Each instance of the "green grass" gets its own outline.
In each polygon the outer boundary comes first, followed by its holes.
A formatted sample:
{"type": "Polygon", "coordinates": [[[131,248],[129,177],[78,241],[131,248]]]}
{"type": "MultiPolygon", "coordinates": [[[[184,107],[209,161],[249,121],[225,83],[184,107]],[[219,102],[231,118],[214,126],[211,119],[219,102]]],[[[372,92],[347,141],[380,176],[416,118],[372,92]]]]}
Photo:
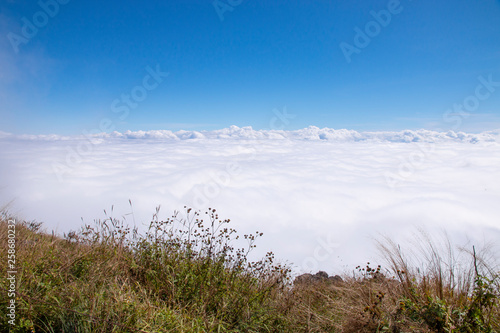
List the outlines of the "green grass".
{"type": "MultiPolygon", "coordinates": [[[[262,233],[239,236],[227,220],[220,219],[214,208],[203,214],[187,208],[184,217],[177,213],[165,221],[158,220],[156,213],[146,233],[142,235],[112,217],[61,237],[42,231],[39,223],[18,221],[16,227],[17,291],[16,326],[9,325],[7,315],[7,279],[1,279],[0,332],[25,332],[385,332],[500,332],[499,279],[494,260],[482,252],[460,251],[461,261],[456,260],[450,244],[444,253],[429,239],[421,255],[406,257],[398,246],[387,239],[379,243],[387,261],[387,269],[360,266],[355,273],[343,276],[344,282],[335,284],[328,281],[293,285],[290,269],[275,262],[273,253],[269,253],[260,261],[249,261],[249,254],[262,233]],[[243,239],[247,247],[235,248],[243,239]],[[418,257],[422,259],[417,264],[409,259],[418,257]]],[[[7,271],[7,221],[11,218],[5,211],[0,217],[0,248],[2,273],[7,271]]]]}

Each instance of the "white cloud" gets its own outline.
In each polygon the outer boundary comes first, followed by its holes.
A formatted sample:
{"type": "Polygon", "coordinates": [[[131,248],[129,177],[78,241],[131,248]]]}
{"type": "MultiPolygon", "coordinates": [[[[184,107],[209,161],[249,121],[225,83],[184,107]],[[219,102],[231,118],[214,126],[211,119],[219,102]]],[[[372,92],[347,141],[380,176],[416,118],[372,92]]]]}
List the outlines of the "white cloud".
{"type": "MultiPolygon", "coordinates": [[[[233,126],[219,130],[205,131],[190,131],[180,130],[175,132],[167,130],[133,131],[94,134],[93,137],[98,138],[113,139],[111,138],[124,139],[179,140],[202,139],[237,139],[244,140],[259,139],[263,140],[272,139],[307,140],[316,140],[338,142],[358,142],[362,141],[373,142],[432,142],[436,143],[443,142],[467,142],[471,143],[484,142],[500,142],[500,129],[483,132],[478,134],[452,131],[442,132],[421,129],[421,130],[388,131],[370,132],[359,132],[354,130],[323,128],[312,126],[303,129],[291,131],[277,130],[254,130],[251,126],[241,127],[233,126]]],[[[17,139],[40,140],[67,140],[72,138],[67,136],[49,135],[18,135],[17,139]]]]}
{"type": "Polygon", "coordinates": [[[411,231],[414,226],[427,225],[430,230],[446,228],[457,237],[500,237],[500,130],[477,134],[448,132],[444,133],[423,130],[394,132],[361,132],[312,127],[295,131],[257,131],[247,127],[234,127],[213,131],[156,131],[101,134],[89,153],[81,155],[78,163],[66,164],[68,152],[89,141],[84,138],[53,136],[17,136],[0,133],[0,205],[14,199],[12,209],[24,218],[45,221],[47,228],[58,228],[59,232],[79,228],[82,216],[86,222],[103,217],[102,210],[115,205],[115,217],[129,213],[128,199],[132,199],[136,221],[146,222],[154,212],[155,207],[161,204],[163,217],[169,216],[173,210],[201,202],[216,208],[222,217],[231,219],[240,232],[263,231],[265,235],[258,244],[256,255],[272,249],[279,258],[291,261],[298,265],[309,262],[311,269],[321,268],[331,273],[345,265],[351,268],[371,258],[372,238],[383,232],[400,239],[411,231]],[[387,172],[401,175],[403,167],[420,152],[420,157],[393,188],[387,185],[387,172]],[[62,182],[58,181],[53,169],[54,163],[68,166],[62,182]],[[321,244],[332,243],[332,253],[326,257],[321,244]],[[433,142],[431,150],[426,142],[433,142]]]}

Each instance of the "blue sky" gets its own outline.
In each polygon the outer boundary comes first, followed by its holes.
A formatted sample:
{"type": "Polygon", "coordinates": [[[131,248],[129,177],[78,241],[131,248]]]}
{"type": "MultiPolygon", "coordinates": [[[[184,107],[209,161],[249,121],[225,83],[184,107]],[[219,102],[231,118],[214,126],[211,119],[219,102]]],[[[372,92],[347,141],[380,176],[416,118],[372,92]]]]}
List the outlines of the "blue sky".
{"type": "Polygon", "coordinates": [[[164,129],[209,130],[235,125],[268,128],[274,109],[285,109],[295,116],[286,129],[299,129],[310,125],[360,130],[449,129],[476,132],[500,128],[500,82],[500,37],[500,1],[431,0],[371,1],[260,1],[218,0],[216,9],[213,0],[195,1],[87,1],[69,0],[11,1],[0,3],[0,131],[21,134],[76,134],[97,129],[104,118],[111,121],[111,128],[119,131],[164,129]],[[454,106],[468,101],[470,112],[451,112],[454,106]],[[128,106],[121,96],[133,94],[138,98],[133,107],[128,106]],[[356,47],[357,52],[345,57],[341,44],[356,47]],[[169,73],[156,81],[147,75],[156,70],[169,73]],[[390,13],[390,22],[379,23],[373,13],[386,18],[383,13],[390,13]],[[367,37],[356,46],[356,34],[361,30],[367,37]],[[127,108],[127,113],[116,112],[118,107],[127,108]],[[36,33],[29,29],[29,24],[37,28],[36,33]],[[475,97],[479,88],[481,99],[475,97]],[[144,81],[151,90],[145,90],[144,81]]]}

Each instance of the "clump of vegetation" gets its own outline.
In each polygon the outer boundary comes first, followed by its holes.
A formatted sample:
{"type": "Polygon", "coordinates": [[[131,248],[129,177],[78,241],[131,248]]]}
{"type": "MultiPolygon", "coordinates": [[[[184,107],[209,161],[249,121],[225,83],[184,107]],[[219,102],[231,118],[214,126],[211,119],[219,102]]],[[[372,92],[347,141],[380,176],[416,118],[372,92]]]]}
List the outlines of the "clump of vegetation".
{"type": "MultiPolygon", "coordinates": [[[[249,254],[262,233],[257,232],[240,238],[227,219],[220,219],[215,209],[210,209],[204,214],[185,207],[183,214],[176,212],[168,220],[159,220],[157,211],[144,235],[111,217],[61,237],[41,231],[41,223],[20,221],[16,226],[17,288],[15,326],[8,324],[6,314],[8,281],[1,280],[0,331],[23,332],[495,332],[500,330],[499,279],[497,267],[486,251],[460,249],[457,253],[448,241],[444,250],[422,232],[421,251],[407,256],[396,243],[386,238],[379,244],[388,268],[365,266],[343,275],[342,280],[319,279],[314,282],[292,283],[289,267],[277,264],[271,252],[261,260],[249,261],[249,254]],[[235,246],[245,241],[245,248],[235,246]]],[[[0,214],[0,234],[7,235],[8,213],[0,214]]],[[[7,237],[0,237],[0,255],[7,259],[7,237]]],[[[0,265],[2,271],[7,272],[6,259],[0,265]]]]}
{"type": "MultiPolygon", "coordinates": [[[[236,231],[228,227],[230,220],[220,220],[215,208],[206,212],[207,222],[200,217],[200,213],[187,208],[185,217],[181,218],[178,212],[165,221],[159,220],[156,213],[145,235],[140,235],[136,229],[130,229],[117,219],[111,218],[96,222],[94,226],[86,225],[78,232],[71,232],[63,238],[39,232],[40,224],[23,222],[17,225],[18,291],[17,315],[20,324],[13,328],[2,319],[1,331],[72,332],[145,332],[232,331],[261,330],[282,325],[281,315],[274,308],[275,294],[288,283],[290,269],[274,262],[272,252],[260,261],[250,262],[247,258],[261,232],[243,236],[249,242],[246,248],[233,248],[232,241],[238,238],[236,231]]],[[[4,312],[8,301],[3,292],[0,306],[4,312]]],[[[4,216],[0,232],[6,234],[7,224],[4,216]]],[[[8,246],[3,237],[1,243],[2,255],[8,246]]],[[[1,288],[6,289],[6,283],[2,281],[1,288]]],[[[8,271],[4,265],[2,271],[8,271]]]]}
{"type": "Polygon", "coordinates": [[[493,258],[486,248],[479,255],[473,245],[470,249],[462,247],[454,247],[445,236],[439,243],[429,235],[421,230],[417,238],[415,249],[418,253],[413,253],[411,257],[406,256],[398,245],[388,239],[378,243],[396,277],[401,296],[397,314],[405,316],[415,321],[423,324],[434,332],[497,332],[500,328],[500,311],[499,307],[500,293],[500,276],[493,258]],[[420,258],[420,263],[414,260],[420,258]]]}

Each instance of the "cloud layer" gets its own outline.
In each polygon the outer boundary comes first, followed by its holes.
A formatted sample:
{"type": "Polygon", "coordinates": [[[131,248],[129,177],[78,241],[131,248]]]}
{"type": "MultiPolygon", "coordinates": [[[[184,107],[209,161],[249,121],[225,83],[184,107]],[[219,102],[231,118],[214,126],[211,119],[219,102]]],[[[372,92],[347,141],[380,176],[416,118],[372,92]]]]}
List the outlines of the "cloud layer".
{"type": "MultiPolygon", "coordinates": [[[[451,131],[441,132],[426,130],[383,131],[375,132],[359,132],[354,130],[323,128],[312,126],[303,129],[291,131],[279,130],[255,130],[250,127],[233,126],[219,130],[205,131],[188,131],[182,130],[173,132],[168,130],[134,131],[90,134],[93,139],[99,138],[106,139],[114,138],[125,139],[143,139],[173,141],[199,139],[227,139],[250,140],[258,139],[289,140],[320,140],[340,142],[357,142],[362,141],[385,142],[442,142],[446,141],[475,143],[480,142],[500,142],[500,130],[488,131],[477,134],[451,131]]],[[[41,140],[54,141],[75,139],[71,137],[55,135],[14,135],[0,131],[0,138],[12,138],[30,140],[41,140]]]]}
{"type": "Polygon", "coordinates": [[[297,271],[323,269],[331,273],[343,268],[350,269],[372,258],[373,239],[384,233],[401,240],[418,226],[424,226],[433,232],[445,227],[452,237],[462,239],[469,236],[475,243],[484,238],[500,240],[500,131],[485,132],[480,134],[426,131],[376,132],[361,132],[312,127],[295,131],[261,131],[233,126],[226,129],[211,131],[157,131],[96,134],[91,137],[22,136],[0,133],[0,204],[13,200],[11,210],[25,218],[45,221],[47,229],[56,228],[61,232],[80,227],[82,218],[87,222],[104,217],[102,210],[114,206],[114,216],[125,216],[128,222],[139,224],[148,221],[158,205],[162,205],[161,216],[165,217],[186,205],[201,209],[216,207],[222,217],[232,219],[234,227],[244,233],[258,230],[264,232],[264,237],[257,245],[256,256],[272,249],[280,259],[293,261],[297,271]]]}

